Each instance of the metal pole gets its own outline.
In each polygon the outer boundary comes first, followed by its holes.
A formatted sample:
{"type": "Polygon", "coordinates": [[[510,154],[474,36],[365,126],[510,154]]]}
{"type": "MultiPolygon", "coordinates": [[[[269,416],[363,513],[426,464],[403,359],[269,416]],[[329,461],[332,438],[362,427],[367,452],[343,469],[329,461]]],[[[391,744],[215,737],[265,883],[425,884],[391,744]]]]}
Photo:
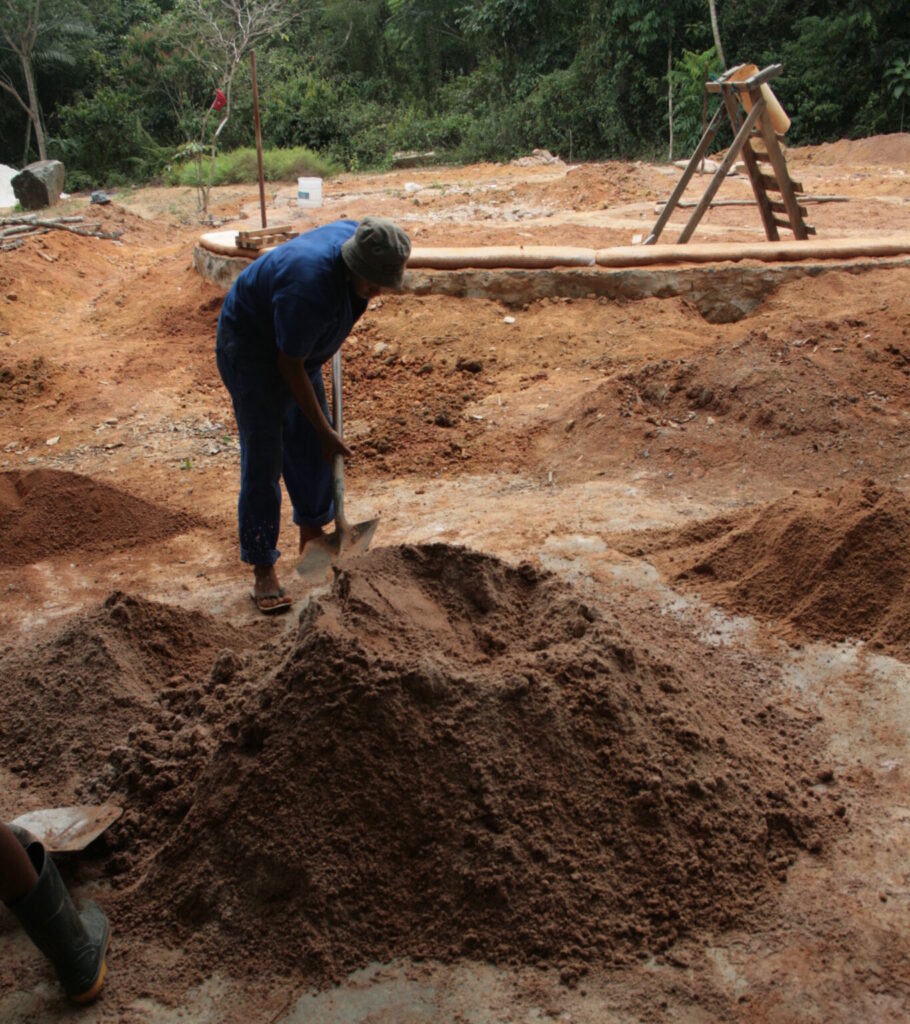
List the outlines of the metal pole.
{"type": "Polygon", "coordinates": [[[252,89],[256,147],[257,151],[259,188],[261,213],[261,228],[267,228],[262,151],[261,133],[258,98],[258,91],[256,69],[255,52],[251,50],[252,89]]]}

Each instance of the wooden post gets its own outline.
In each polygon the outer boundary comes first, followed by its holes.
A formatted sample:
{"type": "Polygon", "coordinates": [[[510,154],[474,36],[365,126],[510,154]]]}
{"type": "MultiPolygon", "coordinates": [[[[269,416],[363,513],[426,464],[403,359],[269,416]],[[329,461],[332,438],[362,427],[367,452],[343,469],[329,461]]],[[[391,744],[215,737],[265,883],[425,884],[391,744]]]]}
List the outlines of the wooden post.
{"type": "Polygon", "coordinates": [[[765,101],[759,94],[759,99],[741,127],[721,164],[678,239],[678,244],[683,244],[688,241],[704,213],[708,208],[722,182],[739,155],[744,143],[748,138],[755,124],[765,109],[765,101]]]}
{"type": "Polygon", "coordinates": [[[702,162],[719,129],[723,107],[719,107],[698,145],[694,154],[681,177],[651,232],[645,240],[644,244],[655,244],[670,218],[696,170],[698,164],[702,162]]]}
{"type": "MultiPolygon", "coordinates": [[[[757,162],[751,143],[747,140],[743,145],[741,152],[759,208],[760,214],[767,238],[771,241],[776,241],[780,239],[766,191],[761,181],[761,170],[757,162]]],[[[735,133],[739,129],[739,104],[731,89],[724,89],[722,99],[728,113],[729,119],[735,133]]]]}
{"type": "Polygon", "coordinates": [[[251,50],[252,91],[256,146],[258,163],[258,170],[261,216],[261,224],[263,228],[267,227],[262,151],[261,133],[258,98],[258,91],[256,69],[255,52],[251,50]]]}

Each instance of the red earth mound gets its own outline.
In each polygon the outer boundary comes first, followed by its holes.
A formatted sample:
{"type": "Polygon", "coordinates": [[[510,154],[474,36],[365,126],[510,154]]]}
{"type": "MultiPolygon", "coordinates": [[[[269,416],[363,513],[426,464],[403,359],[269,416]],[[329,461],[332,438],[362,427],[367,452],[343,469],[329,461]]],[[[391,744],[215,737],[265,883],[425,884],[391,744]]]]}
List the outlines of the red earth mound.
{"type": "MultiPolygon", "coordinates": [[[[205,675],[220,650],[228,658],[239,637],[233,627],[205,616],[114,592],[102,606],[72,620],[35,643],[11,647],[0,653],[0,722],[0,761],[21,779],[32,797],[51,803],[71,801],[75,790],[90,801],[96,790],[80,788],[79,780],[88,780],[112,755],[118,764],[125,760],[115,750],[124,743],[140,752],[149,744],[143,740],[147,722],[156,726],[159,742],[191,748],[189,733],[181,735],[181,719],[168,695],[205,675]]],[[[156,794],[166,790],[169,783],[159,770],[138,781],[156,794]]],[[[123,784],[128,789],[132,780],[128,765],[123,784]]]]}
{"type": "Polygon", "coordinates": [[[569,983],[595,963],[620,963],[665,949],[694,926],[724,928],[759,913],[800,848],[818,852],[833,817],[812,754],[815,724],[771,702],[753,667],[693,641],[670,652],[648,645],[584,603],[570,587],[525,565],[513,570],[492,557],[439,546],[378,549],[337,574],[331,593],[308,604],[296,633],[261,649],[245,661],[222,655],[212,672],[175,686],[167,699],[183,709],[182,730],[214,728],[216,739],[209,759],[148,723],[96,782],[96,791],[126,792],[129,824],[109,839],[138,880],[120,895],[119,919],[187,942],[193,964],[223,963],[236,971],[289,971],[314,984],[335,980],[354,967],[402,956],[557,964],[569,983]],[[159,754],[169,759],[166,792],[130,781],[152,772],[159,754]],[[164,799],[172,822],[165,845],[155,850],[164,799]]]}
{"type": "Polygon", "coordinates": [[[671,533],[636,539],[629,548],[648,555],[673,581],[734,612],[752,614],[817,639],[832,641],[862,639],[905,659],[910,653],[910,504],[902,492],[867,481],[861,485],[793,495],[750,512],[714,519],[671,533]]]}
{"type": "Polygon", "coordinates": [[[200,525],[186,514],[168,510],[88,477],[56,470],[42,470],[0,472],[0,565],[25,565],[53,555],[108,551],[161,540],[200,525]]]}

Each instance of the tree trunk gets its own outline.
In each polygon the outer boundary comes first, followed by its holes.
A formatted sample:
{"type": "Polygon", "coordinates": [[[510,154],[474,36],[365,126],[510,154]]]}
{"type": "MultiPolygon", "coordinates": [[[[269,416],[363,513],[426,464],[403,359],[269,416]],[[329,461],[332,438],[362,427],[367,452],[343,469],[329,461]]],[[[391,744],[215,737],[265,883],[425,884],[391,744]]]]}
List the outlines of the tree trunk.
{"type": "Polygon", "coordinates": [[[674,120],[673,97],[672,56],[672,42],[668,48],[668,107],[669,129],[669,152],[668,161],[672,163],[674,150],[674,120]]]}
{"type": "Polygon", "coordinates": [[[29,106],[29,115],[35,134],[39,157],[42,161],[47,159],[45,139],[41,121],[34,73],[30,58],[20,54],[20,58],[27,87],[29,106]]]}
{"type": "Polygon", "coordinates": [[[716,6],[715,0],[708,0],[709,5],[712,29],[715,46],[722,67],[725,71],[727,67],[721,43],[719,29],[716,6]]]}

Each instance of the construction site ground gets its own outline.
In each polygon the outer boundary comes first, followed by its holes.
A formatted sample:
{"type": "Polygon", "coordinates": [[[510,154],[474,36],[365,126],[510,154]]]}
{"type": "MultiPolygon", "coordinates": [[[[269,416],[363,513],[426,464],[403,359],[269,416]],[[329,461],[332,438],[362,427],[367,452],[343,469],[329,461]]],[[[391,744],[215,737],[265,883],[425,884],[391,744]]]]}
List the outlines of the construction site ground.
{"type": "MultiPolygon", "coordinates": [[[[295,574],[296,532],[285,495],[278,570],[295,603],[289,616],[257,614],[237,546],[238,441],[230,403],[213,361],[222,290],[195,272],[192,251],[202,231],[192,189],[120,189],[106,206],[71,197],[56,210],[123,233],[115,240],[53,229],[0,258],[0,815],[112,800],[125,814],[85,852],[58,859],[71,890],[103,904],[114,928],[104,996],[79,1019],[140,1024],[410,1022],[906,1022],[910,1008],[910,261],[838,269],[779,284],[746,316],[712,323],[684,296],[622,300],[556,296],[506,304],[483,296],[387,294],[373,301],[344,347],[348,518],[382,517],[371,554],[313,588],[295,574]]],[[[421,247],[506,245],[615,246],[647,234],[681,170],[637,161],[570,165],[542,154],[506,164],[341,175],[325,181],[322,207],[298,210],[294,182],[266,185],[268,222],[303,230],[337,218],[394,217],[421,247]]],[[[808,219],[820,238],[878,238],[910,230],[910,134],[786,150],[790,171],[810,197],[808,219]]],[[[70,1019],[49,967],[6,912],[0,918],[0,1022],[70,1019]]],[[[709,210],[694,240],[754,242],[764,237],[756,206],[723,204],[709,210]]],[[[211,192],[216,227],[259,227],[259,189],[228,185],[211,192]]],[[[718,199],[749,199],[748,178],[727,178],[718,199]]],[[[681,209],[662,237],[672,242],[691,210],[681,209]]],[[[709,178],[697,174],[685,198],[698,199],[709,178]]]]}

